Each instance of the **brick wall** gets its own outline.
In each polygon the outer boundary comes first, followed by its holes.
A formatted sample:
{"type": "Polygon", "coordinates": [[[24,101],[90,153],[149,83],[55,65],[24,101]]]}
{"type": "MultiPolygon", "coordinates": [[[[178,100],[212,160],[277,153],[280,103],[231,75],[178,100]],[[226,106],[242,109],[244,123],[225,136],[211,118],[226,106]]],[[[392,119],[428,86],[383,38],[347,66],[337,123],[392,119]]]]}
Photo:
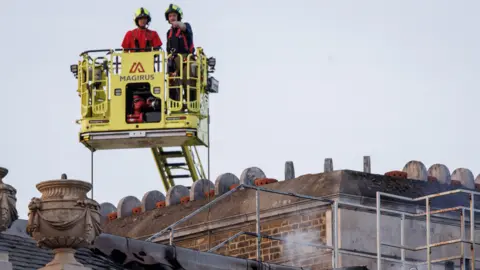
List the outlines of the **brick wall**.
{"type": "MultiPolygon", "coordinates": [[[[283,215],[267,219],[262,219],[261,226],[261,230],[262,234],[318,244],[326,244],[326,216],[324,208],[323,210],[312,210],[283,215]]],[[[327,249],[323,249],[312,247],[293,244],[276,240],[262,239],[261,250],[262,260],[266,262],[305,267],[312,267],[312,270],[316,270],[331,269],[331,251],[327,249]]],[[[234,226],[227,229],[218,230],[200,235],[191,235],[179,238],[175,238],[175,245],[198,250],[206,251],[237,233],[241,231],[252,232],[256,232],[255,222],[249,222],[238,226],[234,226]]],[[[216,253],[231,256],[243,258],[256,259],[256,237],[245,235],[241,235],[216,251],[216,253]]]]}

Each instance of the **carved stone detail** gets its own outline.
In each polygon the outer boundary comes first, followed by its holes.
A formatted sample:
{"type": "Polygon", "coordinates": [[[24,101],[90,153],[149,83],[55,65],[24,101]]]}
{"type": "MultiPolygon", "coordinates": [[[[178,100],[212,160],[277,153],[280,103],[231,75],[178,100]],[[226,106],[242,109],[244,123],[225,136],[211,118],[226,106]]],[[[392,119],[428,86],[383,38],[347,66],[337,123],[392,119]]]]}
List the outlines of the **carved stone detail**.
{"type": "Polygon", "coordinates": [[[64,179],[58,180],[45,181],[37,184],[37,188],[42,194],[41,198],[33,198],[28,206],[29,210],[28,218],[27,233],[36,240],[39,247],[54,249],[55,259],[46,266],[56,266],[60,265],[81,266],[74,258],[75,249],[91,247],[96,237],[101,233],[100,220],[100,205],[95,201],[87,198],[87,193],[92,187],[90,183],[77,180],[68,180],[62,177],[64,179]]]}
{"type": "Polygon", "coordinates": [[[8,229],[12,224],[12,223],[18,219],[18,213],[16,207],[16,194],[17,192],[15,188],[7,184],[3,183],[3,179],[8,173],[8,169],[0,167],[0,231],[4,231],[8,229]]]}

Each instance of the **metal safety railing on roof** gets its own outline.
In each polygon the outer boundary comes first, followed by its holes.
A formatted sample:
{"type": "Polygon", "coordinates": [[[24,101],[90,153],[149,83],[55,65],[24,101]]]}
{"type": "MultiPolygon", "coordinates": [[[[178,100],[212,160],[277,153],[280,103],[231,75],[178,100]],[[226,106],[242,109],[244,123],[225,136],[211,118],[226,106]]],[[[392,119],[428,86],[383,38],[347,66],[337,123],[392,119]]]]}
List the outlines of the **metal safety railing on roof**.
{"type": "Polygon", "coordinates": [[[462,270],[471,269],[474,270],[476,261],[475,252],[475,212],[480,212],[475,206],[475,195],[480,195],[480,193],[461,189],[458,189],[415,198],[406,197],[380,192],[376,192],[376,225],[377,269],[382,270],[382,259],[387,259],[382,257],[381,250],[382,246],[388,246],[401,249],[401,258],[400,262],[405,270],[406,263],[412,266],[417,266],[426,264],[428,270],[432,270],[432,264],[460,259],[460,267],[462,270]],[[443,213],[461,210],[460,225],[460,238],[432,243],[431,242],[431,215],[436,214],[443,213]],[[421,216],[426,216],[426,245],[418,247],[411,247],[405,246],[405,228],[404,224],[406,216],[418,217],[421,216]],[[381,242],[381,212],[389,212],[401,215],[401,244],[397,245],[381,242]],[[425,212],[418,214],[413,214],[402,211],[389,210],[381,209],[381,196],[412,202],[417,202],[425,200],[425,212]],[[430,201],[434,198],[454,194],[456,193],[465,193],[469,195],[470,203],[470,207],[458,206],[449,208],[434,210],[432,212],[430,201]],[[431,248],[460,243],[460,255],[447,257],[442,257],[438,259],[432,260],[431,252],[431,248]],[[428,259],[424,262],[407,262],[405,259],[405,250],[415,251],[426,250],[428,259]],[[470,211],[470,241],[465,240],[465,212],[470,211]],[[464,246],[465,243],[470,245],[471,254],[470,261],[470,268],[466,264],[466,260],[464,246]]]}
{"type": "Polygon", "coordinates": [[[169,245],[173,245],[175,227],[179,225],[237,191],[245,188],[256,190],[256,233],[240,231],[209,250],[208,252],[214,252],[232,240],[242,235],[247,235],[257,237],[256,255],[258,261],[261,261],[261,239],[265,238],[273,240],[283,241],[296,244],[328,249],[332,250],[332,267],[338,267],[339,259],[339,254],[351,255],[363,257],[377,260],[377,269],[382,270],[382,260],[388,261],[401,264],[404,270],[407,265],[412,266],[418,266],[423,264],[427,264],[428,270],[431,270],[432,264],[457,259],[461,259],[461,270],[466,269],[466,258],[463,243],[467,243],[471,244],[471,250],[472,254],[470,259],[471,269],[475,269],[475,213],[480,211],[474,208],[474,196],[480,193],[461,189],[434,194],[417,198],[412,198],[395,195],[382,192],[376,192],[376,207],[369,206],[361,204],[346,202],[340,202],[330,199],[268,189],[249,185],[242,184],[225,193],[157,233],[145,240],[148,241],[153,241],[169,231],[169,245]],[[321,207],[326,206],[330,206],[332,211],[332,245],[325,245],[306,242],[294,241],[279,237],[275,237],[261,234],[260,227],[260,192],[265,192],[325,202],[321,207]],[[338,210],[340,206],[348,206],[363,209],[376,211],[376,228],[377,254],[373,255],[366,252],[349,250],[339,248],[338,239],[338,210]],[[460,238],[436,243],[431,243],[430,226],[430,217],[435,214],[450,212],[457,210],[462,210],[461,221],[460,238]],[[419,247],[411,247],[405,246],[405,228],[404,224],[406,217],[418,217],[426,216],[426,235],[427,245],[419,247]],[[401,216],[401,245],[396,245],[381,242],[381,221],[380,217],[382,212],[401,216]],[[431,211],[430,199],[437,197],[449,195],[455,193],[465,193],[470,194],[470,207],[459,206],[431,211]],[[421,213],[412,213],[405,211],[386,209],[381,209],[381,196],[388,197],[411,202],[426,200],[425,208],[425,212],[421,213]],[[455,243],[462,243],[461,252],[460,256],[445,257],[433,260],[431,258],[431,248],[455,243]],[[405,250],[418,251],[427,249],[427,261],[423,262],[407,261],[405,257],[405,250]],[[401,249],[401,259],[382,257],[381,250],[381,246],[388,246],[401,249]],[[464,240],[465,216],[465,211],[470,211],[470,225],[471,237],[470,241],[464,240]]]}
{"type": "Polygon", "coordinates": [[[261,244],[262,238],[267,238],[272,240],[285,241],[298,244],[311,246],[328,249],[332,250],[332,263],[333,267],[337,267],[338,263],[338,255],[339,253],[337,240],[338,238],[338,231],[336,226],[338,219],[338,202],[334,200],[324,198],[305,195],[289,192],[285,192],[258,187],[244,184],[241,184],[236,187],[203,206],[157,233],[146,239],[146,241],[153,241],[169,231],[170,232],[169,241],[170,245],[173,245],[174,233],[175,227],[191,218],[199,213],[212,206],[216,203],[229,196],[238,190],[246,188],[256,190],[256,233],[248,232],[240,232],[229,238],[209,251],[212,252],[240,235],[248,235],[257,237],[256,253],[257,261],[261,261],[261,244]],[[333,235],[333,245],[324,245],[288,240],[283,238],[270,236],[261,234],[260,223],[260,192],[264,192],[301,198],[325,202],[324,206],[331,206],[332,211],[333,235]]]}

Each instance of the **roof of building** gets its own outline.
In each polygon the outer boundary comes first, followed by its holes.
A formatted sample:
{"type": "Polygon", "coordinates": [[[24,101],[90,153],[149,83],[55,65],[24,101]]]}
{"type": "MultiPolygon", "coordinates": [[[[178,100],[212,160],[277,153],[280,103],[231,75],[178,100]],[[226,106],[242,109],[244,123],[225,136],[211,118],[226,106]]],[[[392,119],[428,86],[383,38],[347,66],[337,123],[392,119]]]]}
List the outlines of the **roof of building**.
{"type": "MultiPolygon", "coordinates": [[[[156,192],[148,192],[144,197],[139,208],[140,201],[132,196],[121,199],[122,208],[113,209],[110,204],[101,211],[105,222],[108,213],[118,213],[118,218],[103,223],[103,233],[96,239],[94,250],[80,249],[75,255],[78,261],[94,270],[101,269],[130,269],[135,265],[151,265],[160,264],[167,269],[199,269],[204,266],[195,261],[208,263],[208,269],[219,269],[227,263],[243,269],[256,269],[257,262],[250,260],[191,250],[185,248],[124,238],[126,237],[143,239],[165,228],[203,206],[212,200],[211,196],[204,195],[204,189],[197,182],[189,189],[182,186],[175,186],[166,197],[156,192]],[[190,192],[190,201],[184,200],[186,192],[190,192]],[[164,202],[158,209],[156,202],[164,202]]],[[[473,190],[478,187],[470,170],[459,168],[451,174],[444,165],[435,164],[427,171],[424,165],[419,162],[413,161],[406,164],[403,170],[383,175],[347,170],[305,175],[295,178],[290,169],[288,180],[267,184],[262,188],[290,193],[329,198],[339,195],[367,199],[374,198],[377,191],[414,198],[421,196],[460,188],[473,190]]],[[[8,230],[0,234],[0,252],[8,252],[10,261],[15,269],[39,269],[54,258],[52,251],[38,248],[35,241],[25,233],[27,221],[18,219],[8,230]]],[[[177,227],[176,230],[212,221],[217,221],[235,216],[241,216],[255,211],[255,191],[251,189],[242,189],[226,197],[223,201],[198,214],[177,227]]],[[[260,169],[254,167],[243,172],[240,180],[231,174],[225,174],[218,178],[214,186],[216,198],[229,190],[232,184],[246,183],[253,186],[256,179],[266,177],[260,169]]],[[[305,201],[303,198],[267,193],[261,193],[260,209],[277,208],[305,201]]],[[[432,206],[447,207],[462,205],[468,206],[469,199],[466,194],[457,194],[448,200],[444,198],[432,201],[432,206]]],[[[271,264],[263,264],[266,269],[302,269],[271,264]]],[[[206,179],[202,184],[206,184],[209,190],[213,184],[206,179]]],[[[367,269],[359,267],[346,269],[367,269]]]]}
{"type": "MultiPolygon", "coordinates": [[[[377,191],[413,198],[435,193],[461,188],[468,189],[467,187],[443,183],[436,181],[421,181],[410,179],[404,179],[382,175],[348,170],[325,173],[315,174],[307,174],[294,179],[277,182],[263,186],[263,188],[311,196],[328,198],[340,194],[374,199],[377,191]]],[[[202,199],[186,203],[173,205],[109,221],[103,227],[106,233],[135,238],[145,238],[160,231],[206,204],[211,200],[202,199]]],[[[199,213],[176,227],[176,230],[194,225],[255,212],[255,190],[249,189],[239,190],[224,198],[221,203],[216,204],[199,213]]],[[[261,192],[260,209],[269,209],[283,205],[293,204],[306,199],[261,192]]],[[[458,194],[432,201],[432,206],[447,207],[462,205],[468,206],[469,200],[467,194],[458,194]]],[[[480,202],[476,202],[480,208],[480,202]]]]}

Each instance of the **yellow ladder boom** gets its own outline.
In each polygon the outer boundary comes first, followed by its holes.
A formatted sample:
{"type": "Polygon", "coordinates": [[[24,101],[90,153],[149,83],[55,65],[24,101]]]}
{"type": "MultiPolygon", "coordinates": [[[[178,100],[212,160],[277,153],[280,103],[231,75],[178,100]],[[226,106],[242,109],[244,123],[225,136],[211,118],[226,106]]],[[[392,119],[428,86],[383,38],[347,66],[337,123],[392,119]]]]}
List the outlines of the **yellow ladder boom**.
{"type": "Polygon", "coordinates": [[[194,182],[200,179],[207,179],[199,157],[198,152],[195,146],[182,146],[180,147],[157,147],[151,149],[161,178],[166,191],[175,185],[175,179],[187,178],[191,178],[193,182],[194,182]],[[185,171],[189,171],[186,175],[185,171]]]}

